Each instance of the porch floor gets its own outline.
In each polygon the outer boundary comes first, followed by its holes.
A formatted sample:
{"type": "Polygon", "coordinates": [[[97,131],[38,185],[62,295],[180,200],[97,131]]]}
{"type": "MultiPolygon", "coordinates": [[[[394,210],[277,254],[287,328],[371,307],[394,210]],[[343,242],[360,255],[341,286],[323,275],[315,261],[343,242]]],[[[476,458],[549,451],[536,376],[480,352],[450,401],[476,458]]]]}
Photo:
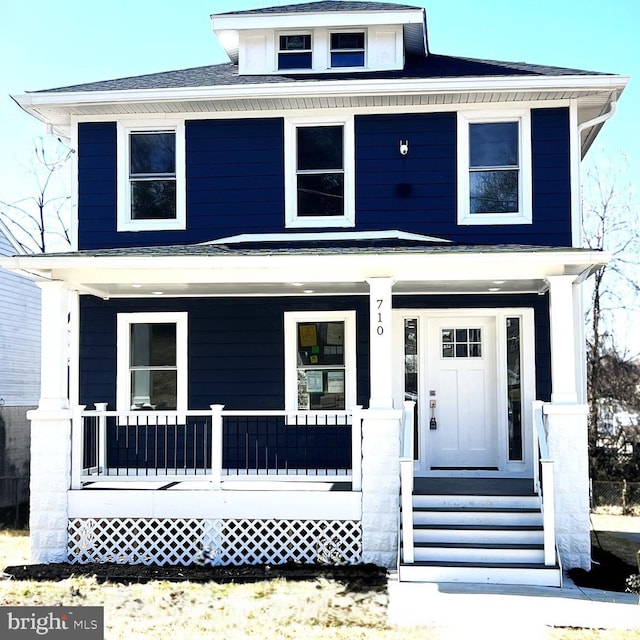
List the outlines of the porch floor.
{"type": "MultiPolygon", "coordinates": [[[[261,480],[254,481],[238,480],[223,481],[221,483],[221,489],[229,491],[351,491],[351,482],[333,482],[293,481],[289,482],[261,480]]],[[[211,491],[211,484],[206,481],[119,481],[98,480],[84,483],[82,487],[83,490],[130,490],[177,491],[211,491]]]]}
{"type": "Polygon", "coordinates": [[[529,478],[459,478],[415,477],[414,482],[414,494],[421,495],[467,495],[490,496],[511,496],[534,495],[533,480],[529,478]]]}
{"type": "MultiPolygon", "coordinates": [[[[534,495],[533,480],[525,478],[455,478],[415,477],[414,482],[414,495],[460,495],[511,496],[534,495]]],[[[233,491],[351,491],[352,484],[347,481],[291,481],[287,482],[274,480],[233,480],[222,480],[221,486],[222,490],[233,491]]],[[[200,480],[196,481],[129,480],[123,481],[96,480],[84,483],[82,489],[95,490],[144,490],[167,491],[207,491],[211,489],[209,482],[200,480]]]]}

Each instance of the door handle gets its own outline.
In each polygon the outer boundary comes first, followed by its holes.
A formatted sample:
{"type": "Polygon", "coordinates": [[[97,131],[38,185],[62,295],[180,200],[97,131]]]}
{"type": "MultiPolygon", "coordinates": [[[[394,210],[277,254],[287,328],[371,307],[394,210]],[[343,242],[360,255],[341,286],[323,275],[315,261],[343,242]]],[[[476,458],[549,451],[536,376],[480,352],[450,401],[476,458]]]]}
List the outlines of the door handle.
{"type": "Polygon", "coordinates": [[[430,403],[431,416],[430,420],[429,425],[430,430],[436,430],[437,428],[437,420],[435,414],[436,404],[436,400],[431,398],[430,403]]]}

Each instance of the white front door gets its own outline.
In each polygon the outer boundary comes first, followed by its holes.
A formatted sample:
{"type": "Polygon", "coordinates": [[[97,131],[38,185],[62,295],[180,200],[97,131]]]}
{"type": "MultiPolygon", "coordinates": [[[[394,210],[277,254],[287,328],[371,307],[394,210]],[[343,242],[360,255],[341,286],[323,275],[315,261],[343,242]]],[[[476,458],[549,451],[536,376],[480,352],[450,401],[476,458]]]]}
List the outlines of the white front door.
{"type": "Polygon", "coordinates": [[[417,475],[451,476],[519,476],[531,473],[532,466],[530,405],[535,398],[534,310],[520,308],[486,309],[398,309],[394,319],[394,350],[395,356],[394,403],[399,408],[405,400],[414,400],[417,406],[414,437],[415,471],[417,475]]]}
{"type": "Polygon", "coordinates": [[[425,374],[429,406],[429,428],[425,431],[429,469],[433,471],[498,470],[497,371],[496,367],[495,318],[490,316],[468,317],[453,317],[431,317],[427,321],[426,339],[427,365],[425,374]]]}

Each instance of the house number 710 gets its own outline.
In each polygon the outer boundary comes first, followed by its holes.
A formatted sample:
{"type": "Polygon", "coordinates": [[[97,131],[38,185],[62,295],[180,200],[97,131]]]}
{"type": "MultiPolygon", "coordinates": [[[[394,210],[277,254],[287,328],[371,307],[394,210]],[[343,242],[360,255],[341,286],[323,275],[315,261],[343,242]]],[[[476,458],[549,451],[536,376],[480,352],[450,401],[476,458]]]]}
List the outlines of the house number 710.
{"type": "MultiPolygon", "coordinates": [[[[381,336],[382,335],[384,334],[384,328],[383,324],[382,313],[378,311],[378,321],[377,319],[378,325],[376,329],[377,334],[381,336]]],[[[380,310],[381,306],[382,308],[383,300],[381,299],[377,299],[376,301],[378,305],[378,310],[380,310]]]]}

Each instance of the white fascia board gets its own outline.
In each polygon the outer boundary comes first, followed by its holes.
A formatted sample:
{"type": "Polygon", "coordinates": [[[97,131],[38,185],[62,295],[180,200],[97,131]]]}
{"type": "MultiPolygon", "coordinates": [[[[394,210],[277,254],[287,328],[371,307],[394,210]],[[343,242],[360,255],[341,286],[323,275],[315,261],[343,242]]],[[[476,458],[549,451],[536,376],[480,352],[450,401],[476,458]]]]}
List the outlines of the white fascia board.
{"type": "Polygon", "coordinates": [[[215,15],[211,16],[212,27],[214,31],[261,29],[273,29],[282,30],[294,28],[334,27],[338,28],[354,26],[412,24],[424,22],[424,9],[413,10],[352,12],[284,13],[280,14],[232,15],[215,15]]]}
{"type": "Polygon", "coordinates": [[[85,256],[17,257],[0,260],[0,266],[36,279],[53,279],[85,287],[111,283],[239,283],[272,283],[291,282],[293,272],[296,280],[323,282],[361,282],[371,277],[393,277],[398,281],[418,281],[441,280],[444,272],[449,280],[466,280],[543,278],[549,275],[575,274],[576,282],[586,277],[594,267],[608,262],[611,254],[588,250],[560,251],[528,251],[496,253],[489,252],[399,253],[372,252],[353,254],[278,254],[210,256],[85,256]]]}
{"type": "Polygon", "coordinates": [[[12,97],[21,107],[31,113],[37,112],[38,107],[43,106],[63,108],[84,105],[108,104],[119,103],[189,101],[217,99],[319,96],[343,96],[376,95],[477,92],[500,92],[559,91],[622,91],[630,78],[624,76],[576,76],[546,76],[542,77],[522,76],[467,78],[447,78],[392,80],[360,80],[320,81],[306,82],[302,80],[280,84],[273,83],[137,90],[58,92],[45,92],[21,95],[12,97]]]}

